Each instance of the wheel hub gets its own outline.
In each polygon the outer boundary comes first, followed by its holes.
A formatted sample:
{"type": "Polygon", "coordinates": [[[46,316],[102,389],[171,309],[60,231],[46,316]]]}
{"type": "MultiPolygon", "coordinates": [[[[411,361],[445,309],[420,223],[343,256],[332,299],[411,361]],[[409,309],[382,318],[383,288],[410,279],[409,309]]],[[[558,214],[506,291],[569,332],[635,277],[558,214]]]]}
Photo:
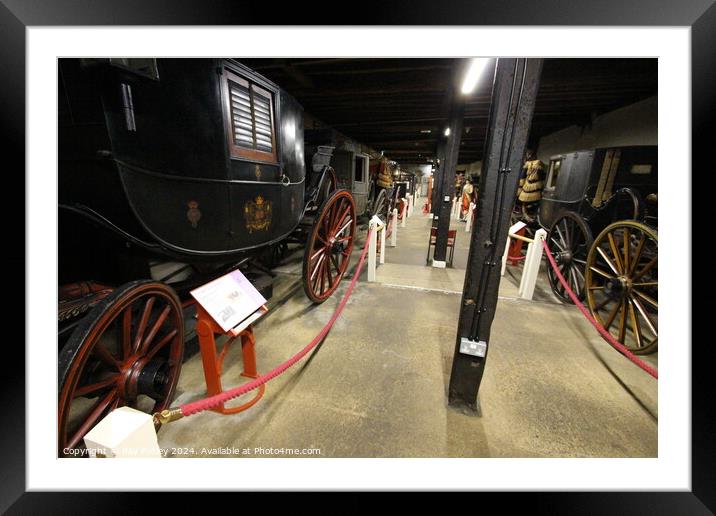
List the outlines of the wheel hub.
{"type": "Polygon", "coordinates": [[[572,252],[570,250],[566,250],[558,254],[558,260],[560,263],[567,264],[571,263],[573,258],[572,252]]]}
{"type": "Polygon", "coordinates": [[[622,297],[628,293],[630,287],[630,283],[629,279],[624,276],[620,276],[613,278],[609,279],[605,282],[604,289],[605,293],[613,299],[617,299],[622,297]]]}

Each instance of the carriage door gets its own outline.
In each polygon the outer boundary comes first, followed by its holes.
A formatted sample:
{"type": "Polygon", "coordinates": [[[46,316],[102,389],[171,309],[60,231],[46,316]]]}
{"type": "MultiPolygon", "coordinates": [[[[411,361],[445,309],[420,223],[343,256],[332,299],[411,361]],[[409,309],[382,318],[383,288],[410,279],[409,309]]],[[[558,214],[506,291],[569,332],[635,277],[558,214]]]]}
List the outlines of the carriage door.
{"type": "Polygon", "coordinates": [[[356,213],[360,214],[365,213],[368,194],[369,183],[368,178],[369,157],[366,155],[354,154],[353,165],[353,185],[352,192],[356,205],[356,213]]]}

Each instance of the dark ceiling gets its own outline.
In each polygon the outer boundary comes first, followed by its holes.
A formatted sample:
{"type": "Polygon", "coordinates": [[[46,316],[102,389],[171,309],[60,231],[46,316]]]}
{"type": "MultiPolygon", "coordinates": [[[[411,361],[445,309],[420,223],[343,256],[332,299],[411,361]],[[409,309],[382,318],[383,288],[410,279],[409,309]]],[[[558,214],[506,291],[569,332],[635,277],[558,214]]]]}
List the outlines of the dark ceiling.
{"type": "MultiPolygon", "coordinates": [[[[435,153],[438,142],[447,123],[450,87],[455,85],[465,64],[465,59],[382,58],[378,59],[339,58],[333,59],[239,59],[244,63],[270,79],[289,92],[316,118],[346,135],[379,151],[402,164],[426,163],[435,153]]],[[[532,145],[542,136],[571,125],[587,125],[595,116],[657,94],[657,60],[620,58],[608,59],[584,58],[545,59],[530,138],[532,145]]],[[[485,137],[490,98],[490,73],[484,73],[475,92],[467,100],[459,163],[468,163],[481,159],[485,137]]]]}

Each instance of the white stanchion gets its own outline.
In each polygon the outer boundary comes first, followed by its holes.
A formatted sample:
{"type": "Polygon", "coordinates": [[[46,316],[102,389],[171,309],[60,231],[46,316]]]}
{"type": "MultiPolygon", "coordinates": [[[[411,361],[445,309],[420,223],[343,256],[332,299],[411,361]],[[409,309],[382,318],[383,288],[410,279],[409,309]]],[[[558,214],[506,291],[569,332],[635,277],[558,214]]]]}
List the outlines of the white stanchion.
{"type": "Polygon", "coordinates": [[[540,267],[543,250],[542,242],[546,240],[547,232],[543,229],[539,229],[535,234],[534,240],[529,244],[521,278],[519,292],[519,297],[523,299],[532,300],[533,295],[540,267]]]}
{"type": "Polygon", "coordinates": [[[385,261],[385,257],[386,229],[386,224],[382,222],[382,220],[378,218],[378,220],[380,223],[380,227],[379,231],[381,232],[380,245],[380,256],[379,263],[384,265],[385,261]]]}
{"type": "Polygon", "coordinates": [[[90,458],[160,458],[161,454],[152,415],[129,407],[125,406],[112,411],[84,436],[84,441],[90,458]]]}
{"type": "Polygon", "coordinates": [[[380,264],[384,263],[385,259],[385,234],[386,224],[376,215],[374,215],[369,222],[370,237],[368,243],[369,248],[368,253],[368,259],[367,278],[368,282],[376,282],[376,271],[377,267],[376,260],[378,234],[382,232],[381,236],[380,251],[380,264]]]}
{"type": "Polygon", "coordinates": [[[407,211],[407,201],[404,199],[402,199],[401,220],[401,227],[406,227],[407,211]]]}
{"type": "Polygon", "coordinates": [[[408,193],[407,198],[407,210],[406,214],[409,218],[412,214],[413,209],[414,205],[414,196],[408,193]]]}
{"type": "Polygon", "coordinates": [[[397,245],[398,218],[398,212],[397,208],[394,208],[392,213],[391,224],[391,247],[396,247],[397,245]]]}
{"type": "Polygon", "coordinates": [[[470,232],[472,228],[473,213],[476,206],[475,204],[471,202],[469,206],[469,209],[467,215],[465,230],[465,232],[470,232]]]}
{"type": "Polygon", "coordinates": [[[457,198],[453,198],[452,202],[451,215],[452,219],[457,219],[459,215],[458,214],[457,208],[458,208],[457,198]]]}

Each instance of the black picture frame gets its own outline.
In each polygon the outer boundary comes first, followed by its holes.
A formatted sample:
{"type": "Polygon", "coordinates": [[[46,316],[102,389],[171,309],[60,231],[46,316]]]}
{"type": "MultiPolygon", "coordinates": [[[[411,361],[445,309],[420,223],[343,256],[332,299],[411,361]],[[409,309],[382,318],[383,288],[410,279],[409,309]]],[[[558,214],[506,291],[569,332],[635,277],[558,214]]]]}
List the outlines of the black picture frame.
{"type": "MultiPolygon", "coordinates": [[[[282,4],[271,10],[271,19],[266,18],[265,5],[259,2],[179,0],[126,0],[119,2],[108,0],[0,0],[0,60],[3,78],[0,82],[0,146],[3,150],[4,187],[13,191],[3,197],[3,242],[13,242],[13,249],[6,257],[6,266],[17,272],[25,262],[25,227],[16,221],[24,213],[25,175],[25,29],[30,26],[95,25],[277,25],[298,23],[338,25],[329,14],[341,12],[336,3],[282,4]],[[21,205],[10,208],[7,204],[14,200],[21,205]]],[[[677,2],[670,0],[603,0],[599,2],[550,0],[532,1],[510,0],[479,2],[467,0],[442,2],[416,0],[406,3],[365,2],[348,17],[334,17],[358,25],[440,25],[691,26],[692,118],[692,170],[713,170],[709,125],[716,106],[716,6],[712,0],[677,2]]],[[[710,395],[713,376],[707,354],[709,341],[701,341],[702,346],[692,346],[692,490],[688,492],[554,493],[508,494],[499,498],[502,509],[526,502],[536,513],[711,514],[716,510],[716,442],[715,405],[710,395]]],[[[25,311],[20,318],[11,313],[6,326],[4,351],[5,365],[0,383],[0,511],[15,514],[73,513],[127,514],[149,507],[134,494],[102,493],[27,493],[25,486],[25,378],[24,327],[25,311]]],[[[153,498],[169,512],[175,503],[184,504],[184,497],[177,493],[153,498]]],[[[17,306],[25,304],[16,293],[25,291],[23,285],[6,285],[5,295],[17,306]]],[[[362,502],[343,504],[343,512],[356,511],[362,502]]],[[[423,504],[422,497],[413,496],[410,504],[423,504]]],[[[483,505],[487,499],[481,493],[478,504],[483,505]]],[[[681,180],[692,180],[682,172],[681,180]]],[[[691,249],[683,253],[690,259],[691,249]]],[[[33,273],[24,266],[25,275],[33,273]]]]}

